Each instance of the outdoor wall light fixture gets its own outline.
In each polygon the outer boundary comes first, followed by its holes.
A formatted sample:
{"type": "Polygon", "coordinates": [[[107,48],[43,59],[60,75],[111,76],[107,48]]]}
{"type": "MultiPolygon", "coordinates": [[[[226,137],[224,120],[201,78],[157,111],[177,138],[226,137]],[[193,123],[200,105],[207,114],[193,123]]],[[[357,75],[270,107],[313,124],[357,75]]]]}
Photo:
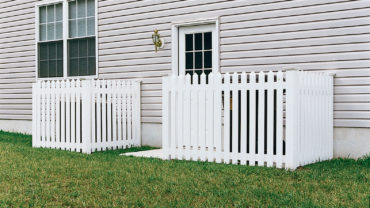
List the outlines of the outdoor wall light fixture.
{"type": "Polygon", "coordinates": [[[155,47],[155,52],[159,51],[158,50],[158,48],[163,48],[164,44],[164,42],[163,38],[161,38],[159,34],[157,28],[156,30],[155,28],[154,33],[152,36],[152,40],[155,47]]]}

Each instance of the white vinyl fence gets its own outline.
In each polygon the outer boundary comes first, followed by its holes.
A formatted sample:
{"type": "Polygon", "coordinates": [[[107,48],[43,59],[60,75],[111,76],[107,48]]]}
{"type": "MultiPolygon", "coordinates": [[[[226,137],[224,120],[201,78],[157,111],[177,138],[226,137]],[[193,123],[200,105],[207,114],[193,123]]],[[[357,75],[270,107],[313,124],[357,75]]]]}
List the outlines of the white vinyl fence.
{"type": "Polygon", "coordinates": [[[60,81],[41,81],[33,84],[33,139],[32,143],[34,147],[41,147],[54,148],[87,153],[109,149],[126,148],[134,146],[140,146],[141,139],[140,128],[140,82],[133,81],[75,80],[62,80],[60,81]]]}
{"type": "Polygon", "coordinates": [[[165,158],[170,159],[211,161],[238,164],[243,164],[294,169],[298,166],[332,158],[333,152],[333,77],[327,74],[318,72],[304,72],[298,71],[276,72],[258,73],[211,74],[207,77],[203,73],[198,81],[198,76],[176,76],[164,77],[163,82],[163,149],[165,158]]]}

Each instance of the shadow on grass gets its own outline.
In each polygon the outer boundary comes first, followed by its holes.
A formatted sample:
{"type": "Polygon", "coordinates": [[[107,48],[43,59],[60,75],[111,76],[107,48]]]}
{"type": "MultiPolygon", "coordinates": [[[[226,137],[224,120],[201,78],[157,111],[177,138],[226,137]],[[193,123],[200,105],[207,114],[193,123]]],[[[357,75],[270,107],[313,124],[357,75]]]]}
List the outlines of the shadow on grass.
{"type": "MultiPolygon", "coordinates": [[[[17,133],[13,133],[2,131],[0,131],[0,143],[6,143],[19,145],[24,146],[32,147],[32,136],[27,134],[17,133]]],[[[135,152],[148,150],[157,149],[159,148],[147,146],[143,146],[141,147],[135,147],[124,149],[109,150],[96,152],[92,153],[92,155],[97,155],[95,156],[104,155],[108,155],[112,156],[116,155],[117,156],[123,153],[130,152],[135,152]]]]}

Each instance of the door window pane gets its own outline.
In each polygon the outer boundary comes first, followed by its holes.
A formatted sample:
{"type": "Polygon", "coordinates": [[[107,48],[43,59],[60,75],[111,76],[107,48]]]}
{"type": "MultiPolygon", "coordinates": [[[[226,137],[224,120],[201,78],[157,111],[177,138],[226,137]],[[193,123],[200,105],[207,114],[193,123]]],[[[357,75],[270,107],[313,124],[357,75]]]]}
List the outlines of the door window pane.
{"type": "Polygon", "coordinates": [[[204,68],[212,68],[212,51],[205,51],[204,54],[204,68]]]}
{"type": "Polygon", "coordinates": [[[202,52],[196,52],[195,55],[195,69],[200,69],[203,67],[202,64],[203,66],[202,61],[203,63],[202,56],[202,52]]]}
{"type": "Polygon", "coordinates": [[[194,35],[195,41],[195,50],[202,50],[203,47],[201,46],[203,45],[202,42],[202,33],[198,33],[194,35]]]}
{"type": "Polygon", "coordinates": [[[184,50],[188,51],[192,51],[193,49],[193,34],[187,34],[185,35],[186,49],[184,50]]]}
{"type": "Polygon", "coordinates": [[[206,33],[204,33],[204,50],[207,50],[212,49],[212,33],[210,32],[206,33]]]}
{"type": "Polygon", "coordinates": [[[194,68],[193,65],[193,54],[195,53],[191,52],[187,52],[186,55],[186,67],[184,68],[188,69],[192,69],[194,68]]]}

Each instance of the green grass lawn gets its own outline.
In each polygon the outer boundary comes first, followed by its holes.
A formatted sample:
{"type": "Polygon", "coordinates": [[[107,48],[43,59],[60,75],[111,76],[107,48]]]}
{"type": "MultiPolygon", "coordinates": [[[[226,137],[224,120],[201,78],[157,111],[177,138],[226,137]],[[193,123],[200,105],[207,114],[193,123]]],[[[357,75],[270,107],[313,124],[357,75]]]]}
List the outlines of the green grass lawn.
{"type": "MultiPolygon", "coordinates": [[[[248,207],[286,206],[299,207],[369,207],[370,182],[370,157],[356,161],[349,159],[338,159],[306,166],[294,171],[288,171],[272,168],[254,167],[197,162],[175,161],[164,161],[157,159],[150,159],[119,156],[125,150],[103,152],[90,155],[65,151],[46,149],[35,149],[31,147],[31,136],[0,132],[0,207],[113,207],[248,207]]],[[[140,150],[136,148],[125,151],[135,151],[140,150]]],[[[151,149],[147,147],[141,149],[151,149]]]]}

